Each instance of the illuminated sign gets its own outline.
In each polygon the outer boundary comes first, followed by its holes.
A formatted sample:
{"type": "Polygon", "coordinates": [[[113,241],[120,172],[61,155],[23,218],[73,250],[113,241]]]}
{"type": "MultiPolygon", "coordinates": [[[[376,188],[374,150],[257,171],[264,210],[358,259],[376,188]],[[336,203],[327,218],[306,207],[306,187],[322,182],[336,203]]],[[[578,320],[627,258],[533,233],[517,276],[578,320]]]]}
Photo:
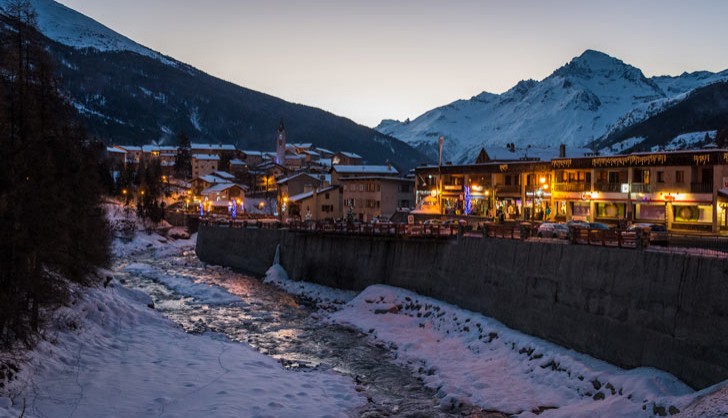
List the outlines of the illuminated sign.
{"type": "Polygon", "coordinates": [[[625,183],[621,184],[621,193],[629,193],[629,185],[628,183],[625,183]]]}

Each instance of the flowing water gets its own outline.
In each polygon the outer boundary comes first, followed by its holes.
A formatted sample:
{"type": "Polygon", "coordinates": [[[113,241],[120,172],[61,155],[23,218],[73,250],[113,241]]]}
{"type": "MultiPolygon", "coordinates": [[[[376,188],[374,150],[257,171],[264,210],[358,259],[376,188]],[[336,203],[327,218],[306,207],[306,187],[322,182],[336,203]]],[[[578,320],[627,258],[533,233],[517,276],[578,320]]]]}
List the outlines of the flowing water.
{"type": "Polygon", "coordinates": [[[225,269],[207,267],[196,258],[194,252],[188,251],[177,257],[155,258],[150,255],[119,261],[115,268],[127,286],[145,291],[154,299],[156,309],[191,333],[215,332],[224,334],[231,340],[247,343],[262,353],[278,359],[281,364],[294,371],[304,371],[312,369],[330,369],[351,377],[358,389],[366,395],[369,403],[356,414],[361,417],[500,417],[505,415],[480,410],[465,404],[456,409],[442,410],[436,393],[427,387],[407,369],[394,363],[392,354],[385,345],[372,342],[360,331],[342,326],[327,324],[320,319],[320,314],[313,304],[265,284],[259,279],[225,269]],[[205,303],[184,292],[184,288],[163,284],[168,282],[152,275],[137,273],[120,273],[129,262],[148,264],[162,271],[165,276],[177,277],[196,282],[219,285],[241,300],[227,303],[205,303]]]}

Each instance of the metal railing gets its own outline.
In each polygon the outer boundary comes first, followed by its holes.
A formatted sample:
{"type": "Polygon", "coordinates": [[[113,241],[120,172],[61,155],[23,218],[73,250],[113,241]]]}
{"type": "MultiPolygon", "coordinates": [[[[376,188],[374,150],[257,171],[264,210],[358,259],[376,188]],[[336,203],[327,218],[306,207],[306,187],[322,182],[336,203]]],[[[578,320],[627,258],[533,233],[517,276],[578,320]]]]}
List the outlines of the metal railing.
{"type": "MultiPolygon", "coordinates": [[[[286,229],[294,232],[327,235],[347,235],[377,237],[388,237],[398,239],[454,239],[458,237],[524,240],[537,236],[539,223],[480,224],[477,229],[470,225],[456,225],[384,223],[302,222],[282,223],[276,220],[267,219],[263,220],[249,219],[241,220],[201,219],[199,224],[224,228],[286,229]]],[[[571,227],[568,239],[562,241],[574,245],[583,245],[620,248],[641,249],[649,248],[650,243],[650,235],[648,231],[643,232],[621,229],[598,230],[576,227],[571,227]]],[[[662,241],[661,246],[678,247],[707,250],[728,253],[728,237],[712,235],[693,235],[670,232],[666,243],[662,241]]]]}
{"type": "Polygon", "coordinates": [[[690,186],[690,192],[693,193],[712,193],[713,191],[713,184],[711,183],[691,183],[690,186]]]}
{"type": "Polygon", "coordinates": [[[595,184],[595,189],[596,191],[605,192],[621,192],[621,184],[619,183],[597,182],[595,184]]]}

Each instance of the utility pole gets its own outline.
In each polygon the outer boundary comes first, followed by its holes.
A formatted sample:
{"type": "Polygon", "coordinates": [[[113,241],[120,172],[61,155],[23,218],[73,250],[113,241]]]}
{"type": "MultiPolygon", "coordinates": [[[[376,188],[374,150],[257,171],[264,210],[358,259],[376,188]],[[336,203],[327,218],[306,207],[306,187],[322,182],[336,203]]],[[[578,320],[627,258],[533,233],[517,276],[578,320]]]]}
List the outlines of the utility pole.
{"type": "Polygon", "coordinates": [[[438,172],[438,203],[440,214],[444,214],[444,210],[442,206],[442,176],[441,172],[442,158],[442,152],[444,141],[444,136],[440,136],[438,140],[439,146],[438,172]]]}

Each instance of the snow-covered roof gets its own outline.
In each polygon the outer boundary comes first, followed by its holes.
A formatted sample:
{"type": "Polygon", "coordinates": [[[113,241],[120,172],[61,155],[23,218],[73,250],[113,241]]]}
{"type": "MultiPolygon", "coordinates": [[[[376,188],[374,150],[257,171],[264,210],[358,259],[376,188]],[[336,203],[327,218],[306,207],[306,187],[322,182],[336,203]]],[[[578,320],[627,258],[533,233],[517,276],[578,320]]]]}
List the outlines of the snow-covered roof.
{"type": "MultiPolygon", "coordinates": [[[[289,196],[289,201],[296,202],[303,200],[304,200],[313,196],[313,191],[310,191],[302,193],[293,196],[289,196]]],[[[338,186],[330,186],[325,188],[319,189],[317,191],[318,194],[324,193],[338,188],[338,186]]]]}
{"type": "Polygon", "coordinates": [[[330,158],[326,159],[320,159],[316,160],[316,163],[323,166],[331,167],[332,165],[332,159],[330,158]]]}
{"type": "Polygon", "coordinates": [[[244,186],[236,183],[225,182],[227,183],[222,183],[216,184],[202,191],[200,195],[206,196],[215,193],[220,193],[224,191],[234,187],[238,187],[243,190],[245,190],[248,188],[244,186]]]}
{"type": "Polygon", "coordinates": [[[208,174],[209,175],[199,176],[194,180],[198,179],[204,181],[208,183],[214,184],[228,182],[230,181],[228,181],[219,177],[208,174]]]}
{"type": "Polygon", "coordinates": [[[220,160],[220,156],[213,154],[210,155],[206,154],[193,154],[192,157],[193,159],[202,160],[220,160]]]}
{"type": "Polygon", "coordinates": [[[249,150],[244,150],[240,152],[247,156],[262,156],[263,154],[263,152],[261,151],[249,150]]]}
{"type": "Polygon", "coordinates": [[[312,174],[303,172],[300,172],[284,178],[277,181],[278,184],[283,184],[288,182],[294,179],[298,178],[302,176],[306,176],[319,181],[318,177],[312,174]]]}
{"type": "Polygon", "coordinates": [[[346,152],[342,151],[342,152],[337,153],[348,158],[360,159],[363,158],[359,155],[355,153],[351,152],[346,152]]]}
{"type": "Polygon", "coordinates": [[[178,148],[174,146],[170,146],[148,145],[143,145],[141,148],[143,152],[148,153],[150,153],[156,151],[161,153],[163,151],[171,152],[175,152],[176,154],[177,149],[178,148]]]}
{"type": "Polygon", "coordinates": [[[344,181],[351,181],[372,180],[392,181],[407,182],[414,182],[414,178],[409,178],[394,176],[355,176],[351,177],[343,177],[339,180],[344,181]]]}
{"type": "Polygon", "coordinates": [[[126,154],[128,152],[123,149],[118,148],[114,147],[107,147],[107,152],[112,153],[126,154]]]}
{"type": "Polygon", "coordinates": [[[234,145],[230,144],[211,144],[191,143],[191,150],[200,150],[223,151],[235,151],[236,149],[234,145]]]}
{"type": "Polygon", "coordinates": [[[122,149],[128,152],[131,151],[142,151],[142,148],[138,146],[117,145],[116,145],[117,148],[122,149]]]}
{"type": "Polygon", "coordinates": [[[246,165],[246,163],[245,162],[241,160],[236,158],[237,159],[234,159],[230,160],[230,164],[233,165],[246,165]]]}
{"type": "Polygon", "coordinates": [[[400,174],[393,166],[385,165],[334,165],[333,170],[341,174],[367,174],[371,175],[378,174],[400,174]]]}
{"type": "Polygon", "coordinates": [[[236,177],[234,175],[228,172],[224,171],[216,171],[212,173],[211,174],[211,175],[224,179],[228,180],[232,180],[236,177]]]}
{"type": "Polygon", "coordinates": [[[306,154],[315,157],[322,155],[318,153],[318,152],[310,150],[306,150],[308,151],[304,151],[303,154],[306,154]]]}

